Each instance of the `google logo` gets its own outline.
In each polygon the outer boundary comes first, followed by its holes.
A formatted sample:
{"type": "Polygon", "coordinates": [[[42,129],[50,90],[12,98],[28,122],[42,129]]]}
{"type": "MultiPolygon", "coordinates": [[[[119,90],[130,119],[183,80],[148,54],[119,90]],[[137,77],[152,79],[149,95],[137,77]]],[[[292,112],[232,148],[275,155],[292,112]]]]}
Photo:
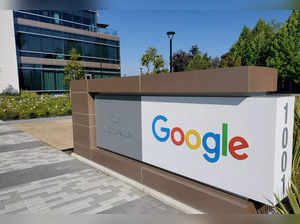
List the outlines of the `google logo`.
{"type": "Polygon", "coordinates": [[[169,120],[163,115],[158,115],[153,119],[152,126],[152,131],[155,138],[160,142],[166,142],[171,135],[171,141],[177,146],[181,146],[185,142],[188,147],[192,150],[197,150],[202,145],[205,151],[203,157],[209,162],[213,163],[217,162],[220,158],[220,154],[225,157],[228,155],[228,148],[230,153],[235,159],[240,160],[244,160],[248,158],[247,153],[238,153],[238,150],[244,149],[249,147],[248,143],[243,137],[239,136],[234,137],[228,142],[228,124],[223,122],[222,127],[222,143],[221,140],[221,135],[213,132],[208,132],[202,136],[196,130],[192,129],[188,130],[186,133],[179,127],[175,127],[171,129],[165,127],[161,127],[160,130],[165,136],[159,136],[156,131],[156,125],[159,120],[166,122],[169,120]],[[214,147],[210,147],[208,144],[208,139],[212,138],[215,143],[214,147]],[[189,138],[193,135],[196,139],[196,143],[192,143],[189,138]],[[179,139],[175,139],[175,133],[178,133],[180,137],[179,139]],[[222,145],[222,153],[221,150],[221,143],[222,145]]]}

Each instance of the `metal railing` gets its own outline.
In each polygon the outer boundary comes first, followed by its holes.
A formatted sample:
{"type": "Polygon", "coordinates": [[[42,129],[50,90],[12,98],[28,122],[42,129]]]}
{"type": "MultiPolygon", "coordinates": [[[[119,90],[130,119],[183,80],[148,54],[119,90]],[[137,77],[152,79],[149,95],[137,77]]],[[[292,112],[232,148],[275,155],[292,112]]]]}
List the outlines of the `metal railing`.
{"type": "Polygon", "coordinates": [[[21,18],[34,20],[36,21],[49,23],[59,25],[80,29],[86,30],[92,32],[96,32],[103,33],[115,36],[117,36],[117,31],[110,28],[97,28],[97,26],[93,25],[89,25],[81,23],[71,21],[58,18],[51,17],[24,11],[20,10],[16,10],[17,16],[21,18]]]}
{"type": "Polygon", "coordinates": [[[101,33],[107,34],[115,36],[118,36],[118,34],[116,30],[109,28],[98,28],[98,32],[101,33]]]}

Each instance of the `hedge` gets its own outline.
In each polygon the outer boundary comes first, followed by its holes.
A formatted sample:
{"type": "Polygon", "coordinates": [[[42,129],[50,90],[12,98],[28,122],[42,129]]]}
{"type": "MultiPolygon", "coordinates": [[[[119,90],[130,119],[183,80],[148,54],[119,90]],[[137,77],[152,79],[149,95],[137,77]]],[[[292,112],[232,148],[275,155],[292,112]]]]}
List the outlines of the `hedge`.
{"type": "Polygon", "coordinates": [[[9,120],[26,119],[46,117],[53,117],[57,116],[70,115],[72,112],[71,108],[71,104],[69,94],[60,96],[56,96],[45,94],[37,95],[39,94],[24,91],[19,95],[0,95],[0,120],[9,120]]]}

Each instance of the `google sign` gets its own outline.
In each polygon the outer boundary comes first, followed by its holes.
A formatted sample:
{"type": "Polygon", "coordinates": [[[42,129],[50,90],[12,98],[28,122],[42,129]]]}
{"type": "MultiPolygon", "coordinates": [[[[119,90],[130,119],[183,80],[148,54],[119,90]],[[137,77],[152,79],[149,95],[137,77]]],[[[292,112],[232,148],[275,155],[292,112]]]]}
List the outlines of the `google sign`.
{"type": "MultiPolygon", "coordinates": [[[[185,142],[190,149],[193,150],[199,149],[201,147],[201,143],[206,153],[202,156],[209,162],[214,163],[218,161],[220,157],[221,151],[221,142],[220,144],[221,139],[220,134],[209,132],[203,135],[203,139],[197,130],[189,129],[185,134],[181,127],[174,127],[170,132],[170,128],[162,127],[160,129],[164,134],[164,136],[159,136],[155,130],[156,125],[158,120],[163,120],[161,121],[167,122],[168,120],[165,116],[159,115],[153,119],[152,126],[152,131],[154,136],[157,140],[161,142],[167,142],[171,134],[171,140],[175,145],[180,146],[185,142]],[[207,143],[209,138],[213,139],[216,147],[209,147],[207,143]],[[196,144],[191,143],[190,138],[191,135],[194,135],[196,138],[196,144]],[[175,140],[175,133],[178,133],[180,136],[179,140],[175,140]],[[209,156],[213,154],[213,157],[209,156]]],[[[248,154],[246,153],[238,154],[237,151],[241,149],[248,148],[249,146],[248,142],[243,137],[239,136],[233,137],[229,142],[229,146],[227,145],[228,141],[228,124],[223,122],[222,129],[222,155],[227,157],[229,147],[229,151],[234,158],[238,160],[244,160],[248,158],[248,154]]]]}
{"type": "Polygon", "coordinates": [[[262,96],[240,97],[227,97],[147,96],[108,96],[98,95],[96,99],[96,116],[97,146],[185,177],[234,194],[267,204],[277,203],[274,194],[282,198],[286,195],[286,188],[290,182],[292,158],[294,96],[262,96]]]}
{"type": "Polygon", "coordinates": [[[142,161],[152,165],[226,191],[267,204],[277,203],[274,194],[282,198],[287,194],[285,190],[291,177],[292,152],[292,141],[294,97],[286,96],[229,97],[171,97],[143,96],[141,100],[142,128],[142,161]]]}

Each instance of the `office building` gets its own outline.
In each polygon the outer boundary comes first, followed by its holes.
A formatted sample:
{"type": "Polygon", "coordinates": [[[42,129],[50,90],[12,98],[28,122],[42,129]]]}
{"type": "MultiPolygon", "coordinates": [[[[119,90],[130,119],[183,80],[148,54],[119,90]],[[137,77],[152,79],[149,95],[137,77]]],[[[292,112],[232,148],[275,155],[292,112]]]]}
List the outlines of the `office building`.
{"type": "Polygon", "coordinates": [[[0,43],[1,54],[0,55],[0,92],[18,92],[22,90],[57,93],[66,91],[64,67],[70,59],[70,49],[75,48],[80,55],[79,61],[88,77],[95,78],[120,77],[120,39],[115,31],[108,29],[106,24],[97,23],[97,12],[88,10],[72,12],[68,11],[38,10],[18,10],[14,11],[8,10],[0,10],[0,26],[1,30],[0,43]]]}

